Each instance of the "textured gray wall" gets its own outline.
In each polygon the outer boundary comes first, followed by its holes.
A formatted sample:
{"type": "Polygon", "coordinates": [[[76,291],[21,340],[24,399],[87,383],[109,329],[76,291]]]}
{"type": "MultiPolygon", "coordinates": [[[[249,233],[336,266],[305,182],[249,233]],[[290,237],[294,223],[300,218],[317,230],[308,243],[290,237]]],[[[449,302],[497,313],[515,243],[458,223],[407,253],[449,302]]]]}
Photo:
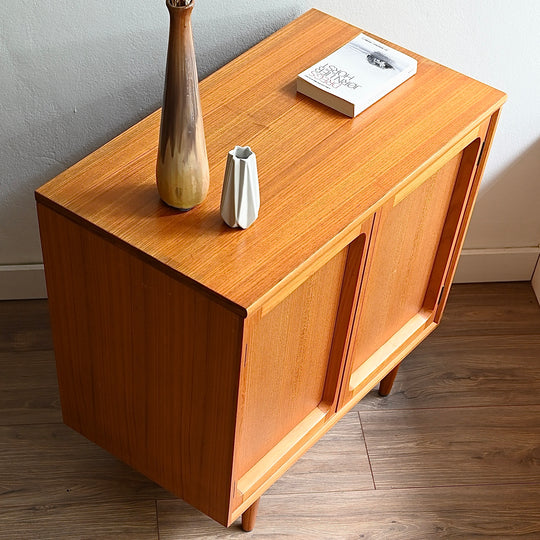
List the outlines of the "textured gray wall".
{"type": "MultiPolygon", "coordinates": [[[[160,106],[162,94],[168,32],[168,14],[164,0],[132,0],[128,2],[97,0],[78,2],[71,0],[0,0],[0,266],[41,262],[41,255],[33,191],[38,187],[160,106]]],[[[206,76],[305,11],[304,2],[296,0],[276,0],[272,2],[241,0],[222,2],[198,0],[193,15],[195,42],[200,77],[206,76]]]]}
{"type": "MultiPolygon", "coordinates": [[[[161,100],[169,19],[164,0],[132,0],[128,2],[93,0],[78,2],[71,0],[0,0],[0,266],[41,262],[41,256],[33,196],[33,190],[158,107],[161,100]]],[[[540,148],[540,109],[537,96],[540,85],[540,70],[535,68],[540,47],[537,26],[540,10],[538,0],[454,0],[450,2],[443,0],[343,0],[339,2],[328,0],[231,0],[227,2],[196,0],[193,21],[200,76],[205,76],[308,9],[314,6],[495,86],[509,93],[468,240],[469,247],[520,247],[540,244],[540,188],[538,180],[540,148]]]]}

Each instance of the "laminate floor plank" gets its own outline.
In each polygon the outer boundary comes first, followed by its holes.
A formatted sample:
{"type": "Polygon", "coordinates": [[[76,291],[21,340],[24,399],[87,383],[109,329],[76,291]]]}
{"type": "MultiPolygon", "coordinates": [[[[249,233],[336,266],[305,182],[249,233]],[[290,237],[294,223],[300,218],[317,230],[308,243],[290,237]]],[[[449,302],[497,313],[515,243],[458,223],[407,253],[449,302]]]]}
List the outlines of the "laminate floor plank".
{"type": "Polygon", "coordinates": [[[381,489],[454,485],[469,486],[479,484],[520,484],[540,483],[540,406],[415,409],[383,411],[364,411],[360,413],[376,488],[381,489]]]}
{"type": "MultiPolygon", "coordinates": [[[[267,495],[262,498],[255,528],[248,538],[255,540],[269,539],[340,540],[423,540],[443,538],[471,540],[476,538],[519,539],[536,540],[540,535],[540,485],[514,487],[477,486],[466,489],[450,487],[442,488],[336,492],[325,494],[267,495]]],[[[199,539],[239,539],[247,537],[240,529],[240,519],[227,530],[184,502],[168,500],[158,502],[158,513],[160,540],[199,539]]]]}
{"type": "Polygon", "coordinates": [[[30,351],[13,353],[0,352],[0,425],[42,423],[61,423],[62,419],[58,390],[54,355],[53,351],[30,351]]]}
{"type": "Polygon", "coordinates": [[[530,282],[511,282],[509,283],[479,283],[454,285],[451,290],[446,308],[440,325],[432,335],[437,337],[450,336],[455,337],[469,335],[509,335],[540,334],[540,307],[530,282]]]}
{"type": "Polygon", "coordinates": [[[110,454],[71,429],[61,424],[41,424],[43,425],[0,426],[0,506],[28,506],[57,505],[73,503],[95,503],[105,501],[168,498],[172,495],[115,458],[110,454]]]}
{"type": "Polygon", "coordinates": [[[432,335],[417,347],[402,363],[390,395],[381,398],[375,390],[371,392],[354,407],[358,411],[418,408],[520,405],[540,405],[540,335],[436,337],[432,335]]]}
{"type": "MultiPolygon", "coordinates": [[[[441,326],[403,363],[390,396],[383,398],[370,394],[287,472],[262,498],[256,526],[249,538],[338,539],[525,538],[540,539],[540,401],[539,397],[540,309],[529,283],[454,285],[441,326]]],[[[226,530],[61,423],[46,301],[0,302],[0,539],[158,539],[211,538],[247,538],[238,522],[226,530]],[[159,517],[159,532],[156,523],[156,499],[159,517]]]]}
{"type": "Polygon", "coordinates": [[[15,301],[0,301],[0,352],[5,352],[43,350],[52,350],[53,346],[50,325],[50,320],[47,300],[19,300],[15,301]]]}
{"type": "Polygon", "coordinates": [[[156,512],[156,504],[154,500],[142,501],[129,501],[107,501],[91,504],[85,503],[57,505],[51,504],[12,507],[0,506],[0,540],[52,540],[65,539],[120,540],[158,540],[156,512]]]}
{"type": "Polygon", "coordinates": [[[287,471],[266,493],[307,493],[374,489],[372,477],[360,422],[357,412],[349,412],[335,426],[287,471]]]}

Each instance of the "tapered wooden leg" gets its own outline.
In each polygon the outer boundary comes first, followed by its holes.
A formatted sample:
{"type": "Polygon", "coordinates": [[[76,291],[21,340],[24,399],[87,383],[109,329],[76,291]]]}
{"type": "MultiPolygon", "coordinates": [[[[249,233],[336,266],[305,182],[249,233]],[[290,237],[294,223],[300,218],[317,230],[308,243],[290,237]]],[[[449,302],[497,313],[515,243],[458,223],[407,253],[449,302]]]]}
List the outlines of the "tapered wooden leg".
{"type": "Polygon", "coordinates": [[[256,518],[260,500],[260,497],[257,501],[242,514],[242,529],[247,532],[252,531],[255,525],[256,518]]]}
{"type": "Polygon", "coordinates": [[[395,379],[400,366],[399,364],[391,371],[380,381],[379,390],[379,396],[387,396],[390,392],[392,388],[395,379]]]}

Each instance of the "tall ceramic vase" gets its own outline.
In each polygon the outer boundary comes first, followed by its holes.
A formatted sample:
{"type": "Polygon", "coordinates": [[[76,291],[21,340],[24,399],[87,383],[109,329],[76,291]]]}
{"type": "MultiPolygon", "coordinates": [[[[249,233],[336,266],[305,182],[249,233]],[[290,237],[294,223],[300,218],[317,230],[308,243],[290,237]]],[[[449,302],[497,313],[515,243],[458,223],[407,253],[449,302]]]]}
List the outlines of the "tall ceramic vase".
{"type": "Polygon", "coordinates": [[[165,0],[170,16],[170,28],[164,93],[156,171],[157,184],[160,197],[167,205],[186,211],[201,203],[207,195],[209,184],[209,171],[198,86],[198,80],[191,25],[191,15],[195,0],[165,0]]]}

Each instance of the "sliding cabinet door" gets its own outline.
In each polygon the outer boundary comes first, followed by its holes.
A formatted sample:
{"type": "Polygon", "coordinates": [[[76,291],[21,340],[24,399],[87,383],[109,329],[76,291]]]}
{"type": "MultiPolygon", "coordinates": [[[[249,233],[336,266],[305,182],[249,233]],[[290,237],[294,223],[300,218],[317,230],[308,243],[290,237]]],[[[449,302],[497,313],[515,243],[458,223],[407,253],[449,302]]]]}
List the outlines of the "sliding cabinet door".
{"type": "Polygon", "coordinates": [[[464,225],[464,212],[471,195],[481,143],[480,136],[471,140],[464,148],[450,153],[435,170],[421,176],[401,191],[376,214],[365,274],[358,303],[340,401],[342,405],[359,393],[371,388],[390,368],[397,363],[435,326],[438,305],[448,278],[449,261],[457,247],[460,231],[464,225]]]}

